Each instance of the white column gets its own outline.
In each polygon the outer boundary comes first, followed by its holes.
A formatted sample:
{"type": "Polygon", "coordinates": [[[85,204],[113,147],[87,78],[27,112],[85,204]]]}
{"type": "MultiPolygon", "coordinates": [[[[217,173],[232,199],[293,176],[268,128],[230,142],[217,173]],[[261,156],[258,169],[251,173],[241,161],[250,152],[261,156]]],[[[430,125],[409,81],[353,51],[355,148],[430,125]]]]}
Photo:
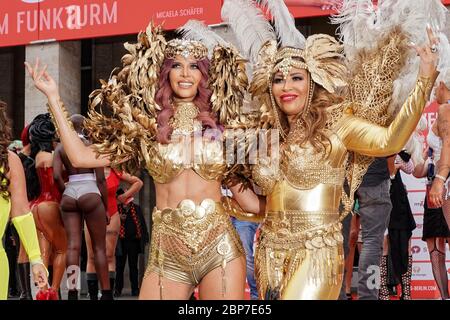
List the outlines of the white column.
{"type": "MultiPolygon", "coordinates": [[[[49,73],[55,80],[59,86],[60,95],[66,106],[70,114],[80,112],[80,83],[81,72],[80,68],[81,60],[81,43],[78,41],[68,41],[64,42],[55,42],[43,44],[35,44],[26,46],[26,61],[33,63],[38,56],[42,65],[47,64],[49,73]]],[[[37,114],[48,112],[46,105],[47,99],[43,94],[35,88],[30,77],[27,75],[25,79],[25,124],[30,123],[37,114]]]]}

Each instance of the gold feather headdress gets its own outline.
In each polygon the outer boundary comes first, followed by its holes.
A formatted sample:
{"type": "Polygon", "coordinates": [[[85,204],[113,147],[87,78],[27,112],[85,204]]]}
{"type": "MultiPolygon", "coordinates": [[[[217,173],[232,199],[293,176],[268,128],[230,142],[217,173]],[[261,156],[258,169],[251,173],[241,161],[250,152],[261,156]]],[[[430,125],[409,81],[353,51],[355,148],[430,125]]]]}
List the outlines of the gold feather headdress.
{"type": "Polygon", "coordinates": [[[126,172],[134,172],[143,167],[150,161],[149,154],[158,134],[156,119],[161,108],[155,100],[161,69],[165,59],[180,55],[185,57],[193,56],[197,61],[208,57],[208,51],[212,55],[209,73],[209,86],[212,91],[211,103],[213,111],[218,113],[220,121],[224,126],[240,115],[239,109],[243,102],[244,94],[248,85],[248,81],[245,70],[245,61],[236,49],[231,46],[199,22],[191,21],[182,28],[185,33],[189,30],[197,32],[207,32],[209,37],[175,39],[167,42],[163,34],[161,26],[156,26],[151,22],[144,32],[140,32],[136,43],[125,43],[124,47],[129,52],[122,57],[123,68],[118,72],[113,72],[108,82],[101,81],[102,87],[91,93],[88,116],[85,125],[90,134],[96,153],[110,156],[111,166],[126,172]]]}
{"type": "Polygon", "coordinates": [[[206,46],[202,42],[194,40],[182,39],[173,39],[168,42],[165,51],[165,58],[174,58],[179,55],[183,56],[185,58],[192,56],[194,59],[199,60],[206,58],[208,55],[208,50],[206,46]]]}
{"type": "Polygon", "coordinates": [[[271,91],[273,75],[280,71],[285,78],[293,67],[307,70],[310,74],[309,81],[309,90],[307,104],[303,111],[307,115],[312,100],[315,84],[320,85],[328,91],[333,93],[346,86],[347,69],[344,62],[343,47],[333,37],[323,34],[312,35],[306,39],[295,26],[295,22],[288,10],[283,0],[261,0],[255,1],[269,12],[272,17],[274,29],[266,19],[261,9],[256,6],[253,1],[245,0],[225,0],[222,10],[222,18],[229,23],[237,38],[244,56],[253,63],[253,70],[252,79],[249,90],[253,97],[257,99],[260,105],[260,125],[264,128],[274,127],[280,129],[280,134],[284,138],[286,134],[282,129],[275,101],[271,91]],[[250,18],[243,20],[242,15],[250,18]]]}

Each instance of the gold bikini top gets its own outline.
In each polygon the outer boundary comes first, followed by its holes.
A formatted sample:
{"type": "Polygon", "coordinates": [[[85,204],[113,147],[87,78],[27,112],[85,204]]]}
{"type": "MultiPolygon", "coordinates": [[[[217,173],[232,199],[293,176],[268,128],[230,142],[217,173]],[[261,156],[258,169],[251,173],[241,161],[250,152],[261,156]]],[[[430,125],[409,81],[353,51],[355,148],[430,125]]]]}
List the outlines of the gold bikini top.
{"type": "Polygon", "coordinates": [[[324,159],[322,155],[316,152],[312,145],[308,144],[303,148],[297,145],[290,145],[280,152],[278,159],[258,159],[258,163],[252,169],[252,176],[255,183],[262,188],[265,195],[270,194],[277,183],[285,181],[293,187],[297,189],[311,189],[320,184],[332,184],[342,186],[345,178],[345,170],[344,166],[346,154],[345,146],[341,144],[336,135],[331,139],[333,147],[329,157],[324,159]]]}
{"type": "Polygon", "coordinates": [[[149,153],[150,161],[147,165],[147,169],[149,173],[153,178],[155,182],[162,184],[168,183],[178,176],[185,170],[192,170],[201,177],[206,180],[222,180],[227,171],[227,167],[224,156],[222,141],[218,140],[211,140],[208,138],[193,138],[187,137],[176,143],[163,144],[154,142],[150,147],[149,153]]]}

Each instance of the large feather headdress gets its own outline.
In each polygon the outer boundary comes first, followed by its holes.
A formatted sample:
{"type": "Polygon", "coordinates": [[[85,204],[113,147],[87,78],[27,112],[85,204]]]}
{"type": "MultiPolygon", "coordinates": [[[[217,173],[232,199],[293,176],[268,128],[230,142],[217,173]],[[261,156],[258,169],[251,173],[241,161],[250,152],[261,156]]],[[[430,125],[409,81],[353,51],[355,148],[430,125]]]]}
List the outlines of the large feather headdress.
{"type": "MultiPolygon", "coordinates": [[[[446,9],[439,0],[379,0],[377,8],[373,5],[372,0],[344,0],[339,12],[336,16],[332,17],[332,23],[339,24],[338,33],[344,45],[344,52],[351,65],[347,102],[351,107],[354,115],[381,126],[387,126],[391,121],[408,96],[415,84],[419,67],[420,59],[408,45],[412,42],[419,45],[427,42],[426,25],[431,24],[437,33],[445,25],[446,9]]],[[[348,210],[352,203],[353,193],[358,189],[365,174],[373,158],[354,153],[351,158],[346,171],[346,178],[350,187],[350,200],[344,194],[343,198],[348,210]]],[[[440,32],[440,59],[438,69],[441,73],[448,68],[448,39],[440,32]]]]}
{"type": "Polygon", "coordinates": [[[253,73],[249,90],[252,96],[259,101],[261,115],[260,119],[262,127],[267,128],[281,126],[276,120],[277,116],[270,90],[273,75],[277,70],[287,74],[292,66],[306,69],[310,72],[312,81],[322,86],[329,92],[335,92],[346,85],[346,68],[343,62],[342,47],[333,37],[324,34],[314,35],[306,39],[296,27],[294,18],[290,14],[283,0],[225,0],[222,9],[222,19],[228,23],[235,34],[243,54],[252,64],[253,73]],[[273,27],[266,18],[266,14],[271,16],[273,27]]]}
{"type": "MultiPolygon", "coordinates": [[[[447,10],[440,0],[379,0],[377,8],[372,4],[372,0],[344,0],[339,13],[331,19],[332,23],[339,24],[338,31],[340,39],[344,44],[345,56],[352,61],[358,60],[359,53],[364,50],[369,51],[375,49],[382,40],[389,36],[394,28],[400,28],[400,32],[405,36],[410,43],[421,45],[429,42],[425,31],[427,24],[431,25],[440,40],[439,49],[439,61],[437,69],[440,73],[438,80],[444,78],[450,68],[450,60],[448,59],[450,52],[449,42],[443,31],[446,25],[447,10]]],[[[389,114],[396,114],[414,86],[420,60],[413,50],[404,49],[408,52],[406,59],[393,84],[393,91],[392,100],[388,110],[389,114]]]]}
{"type": "Polygon", "coordinates": [[[221,37],[209,27],[199,21],[191,20],[177,30],[184,38],[193,41],[200,41],[205,44],[208,49],[211,63],[209,75],[209,85],[213,92],[211,98],[212,110],[218,114],[220,123],[227,127],[246,122],[241,116],[241,110],[244,103],[244,96],[247,90],[248,84],[248,78],[246,72],[246,60],[235,46],[221,37]]]}
{"type": "Polygon", "coordinates": [[[225,126],[239,118],[245,92],[248,86],[248,80],[245,69],[246,61],[236,49],[200,22],[190,21],[180,30],[184,38],[166,41],[161,26],[156,26],[151,22],[145,31],[139,33],[136,43],[125,43],[124,47],[129,52],[122,57],[123,68],[113,71],[108,81],[101,81],[101,88],[91,93],[88,117],[85,124],[89,132],[97,153],[109,156],[112,166],[126,172],[134,172],[148,164],[151,160],[149,155],[157,134],[156,116],[161,109],[155,100],[161,68],[165,59],[174,57],[178,55],[191,56],[199,60],[209,57],[211,61],[209,72],[209,86],[212,90],[211,102],[213,111],[218,114],[220,122],[225,126]]]}

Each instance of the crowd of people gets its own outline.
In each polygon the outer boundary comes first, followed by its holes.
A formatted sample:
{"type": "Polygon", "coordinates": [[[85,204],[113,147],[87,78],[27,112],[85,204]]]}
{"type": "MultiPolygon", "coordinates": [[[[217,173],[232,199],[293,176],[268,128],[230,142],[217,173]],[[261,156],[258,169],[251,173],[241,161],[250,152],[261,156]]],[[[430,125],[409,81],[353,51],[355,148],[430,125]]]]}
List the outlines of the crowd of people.
{"type": "MultiPolygon", "coordinates": [[[[47,298],[56,300],[61,298],[60,287],[65,272],[68,279],[75,275],[77,279],[80,272],[81,245],[86,243],[87,251],[87,282],[89,290],[89,296],[93,301],[98,298],[97,272],[104,297],[112,298],[114,286],[116,265],[115,254],[121,223],[118,213],[119,207],[116,201],[116,192],[122,179],[129,188],[118,197],[119,201],[130,202],[142,186],[142,182],[138,177],[120,173],[108,168],[79,169],[72,166],[65,153],[63,145],[58,144],[57,133],[49,113],[37,115],[32,122],[23,129],[21,141],[10,146],[22,161],[23,168],[26,178],[27,196],[35,222],[43,264],[52,271],[47,298]],[[85,242],[81,240],[85,229],[85,242]],[[92,241],[89,233],[93,235],[92,241]]],[[[20,290],[20,299],[29,300],[33,298],[30,282],[29,262],[16,258],[18,263],[19,287],[11,280],[10,293],[14,294],[20,290]]],[[[24,247],[15,234],[12,224],[7,233],[11,257],[9,263],[14,271],[15,255],[19,256],[24,247]]],[[[82,134],[84,117],[80,115],[71,116],[73,126],[84,142],[89,142],[82,134]]],[[[80,284],[74,281],[68,292],[68,299],[77,299],[80,284]]],[[[137,276],[137,271],[133,268],[129,272],[133,277],[137,276]]],[[[146,224],[141,222],[139,230],[146,230],[146,224]]],[[[138,237],[143,238],[145,233],[141,232],[138,237]]],[[[138,205],[127,203],[133,208],[138,205]]],[[[11,273],[10,277],[14,278],[15,273],[11,273]]],[[[137,260],[138,256],[131,258],[137,260]]]]}
{"type": "Polygon", "coordinates": [[[48,99],[49,113],[39,114],[23,131],[20,144],[10,144],[5,107],[0,108],[0,193],[0,231],[2,236],[11,215],[12,225],[6,234],[9,261],[0,249],[0,299],[6,299],[9,282],[11,295],[15,294],[14,272],[19,275],[20,299],[31,299],[30,269],[40,288],[36,299],[79,299],[80,258],[84,242],[87,250],[86,281],[90,300],[111,300],[123,294],[125,264],[129,262],[131,295],[144,299],[190,299],[198,288],[198,299],[244,299],[247,281],[251,299],[352,299],[351,280],[356,248],[358,253],[357,297],[361,300],[390,300],[392,286],[401,285],[401,299],[411,300],[411,235],[416,226],[401,173],[428,178],[424,217],[423,238],[428,245],[433,274],[443,300],[449,298],[444,246],[450,234],[450,123],[450,63],[445,48],[450,47],[441,30],[445,24],[445,8],[439,0],[417,2],[385,0],[378,9],[368,7],[362,10],[351,0],[347,0],[331,22],[339,24],[340,39],[318,33],[305,38],[298,30],[283,1],[259,0],[224,0],[221,16],[234,33],[237,43],[232,44],[198,21],[190,21],[180,29],[181,37],[167,41],[161,28],[151,23],[135,44],[127,44],[122,68],[90,95],[88,116],[68,115],[55,81],[39,60],[24,64],[34,84],[48,99]],[[145,169],[155,182],[156,205],[152,212],[144,212],[132,201],[144,184],[137,175],[145,169]],[[434,96],[439,104],[437,121],[427,129],[420,120],[426,105],[434,96]],[[140,284],[137,262],[139,254],[145,252],[147,242],[150,250],[145,274],[140,284]],[[61,285],[64,274],[68,280],[67,297],[61,295],[61,285]],[[420,16],[386,14],[396,10],[420,16]],[[148,232],[145,216],[151,217],[152,231],[148,232]],[[372,283],[374,268],[379,270],[377,282],[372,283]],[[421,139],[424,129],[428,131],[425,145],[421,139]]]}

